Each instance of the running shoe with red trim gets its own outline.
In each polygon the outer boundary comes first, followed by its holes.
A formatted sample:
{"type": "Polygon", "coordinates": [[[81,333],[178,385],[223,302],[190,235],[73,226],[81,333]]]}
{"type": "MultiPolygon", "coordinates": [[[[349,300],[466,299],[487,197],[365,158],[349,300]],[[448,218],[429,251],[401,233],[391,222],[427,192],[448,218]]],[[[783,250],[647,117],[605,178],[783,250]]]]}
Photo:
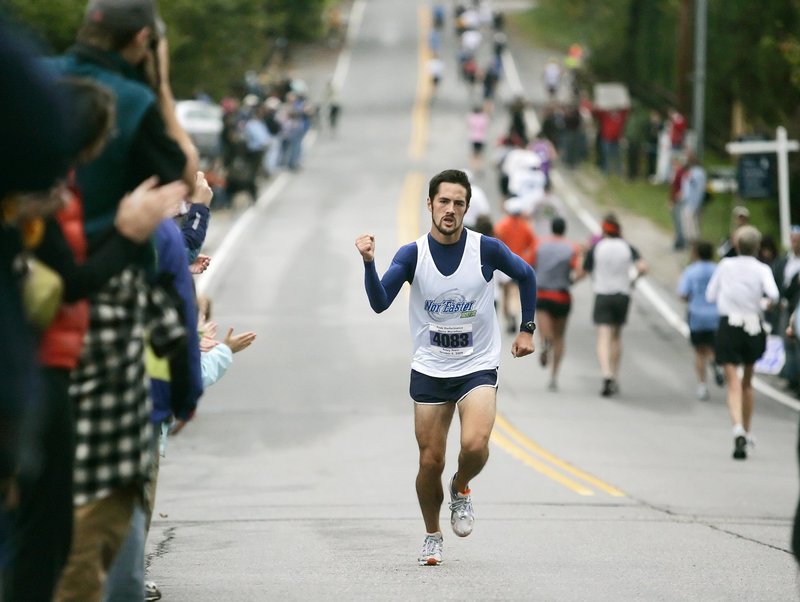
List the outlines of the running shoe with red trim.
{"type": "Polygon", "coordinates": [[[420,566],[437,566],[443,563],[442,553],[443,549],[443,535],[438,531],[437,533],[426,535],[420,555],[418,559],[420,566]]]}
{"type": "Polygon", "coordinates": [[[449,485],[451,501],[449,507],[451,511],[451,525],[455,534],[460,537],[467,537],[472,531],[474,523],[474,511],[471,499],[471,492],[469,489],[464,492],[456,492],[453,488],[454,475],[449,485]]]}

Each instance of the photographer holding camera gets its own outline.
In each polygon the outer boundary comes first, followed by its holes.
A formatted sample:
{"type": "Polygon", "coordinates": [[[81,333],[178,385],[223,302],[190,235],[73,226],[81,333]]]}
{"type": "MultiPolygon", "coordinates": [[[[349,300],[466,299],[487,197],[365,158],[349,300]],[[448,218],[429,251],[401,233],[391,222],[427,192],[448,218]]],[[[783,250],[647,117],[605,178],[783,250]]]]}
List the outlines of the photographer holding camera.
{"type": "MultiPolygon", "coordinates": [[[[135,262],[108,282],[104,288],[90,298],[90,321],[78,367],[71,372],[70,394],[75,409],[74,516],[72,548],[56,592],[55,600],[100,601],[106,573],[129,530],[134,509],[143,499],[150,463],[150,408],[144,358],[144,331],[151,331],[150,341],[156,353],[166,354],[185,332],[173,307],[147,278],[148,269],[151,273],[155,256],[151,246],[135,262]],[[154,331],[166,334],[162,341],[155,341],[154,331]]],[[[99,157],[77,169],[76,182],[83,199],[85,232],[90,249],[110,233],[119,201],[144,180],[155,175],[160,184],[183,180],[192,190],[198,166],[197,151],[176,118],[170,81],[167,43],[155,0],[89,0],[83,23],[77,34],[76,43],[62,56],[44,61],[60,75],[90,78],[111,90],[115,97],[115,121],[111,138],[99,157]]]]}

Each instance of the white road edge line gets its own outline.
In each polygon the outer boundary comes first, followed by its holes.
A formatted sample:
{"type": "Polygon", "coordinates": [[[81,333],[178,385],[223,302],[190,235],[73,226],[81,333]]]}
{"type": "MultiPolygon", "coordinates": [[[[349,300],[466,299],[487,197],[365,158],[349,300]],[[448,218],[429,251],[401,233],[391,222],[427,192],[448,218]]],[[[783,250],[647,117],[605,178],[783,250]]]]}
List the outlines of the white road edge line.
{"type": "MultiPolygon", "coordinates": [[[[645,280],[640,280],[636,286],[636,290],[642,294],[669,325],[679,332],[683,337],[689,339],[689,328],[687,323],[673,310],[656,290],[645,280]]],[[[554,169],[553,176],[554,182],[560,180],[560,189],[567,204],[588,230],[595,233],[600,231],[599,224],[592,214],[582,206],[577,196],[567,192],[562,176],[554,169]]],[[[777,402],[800,413],[800,401],[783,393],[757,377],[753,377],[753,386],[756,390],[777,402]]],[[[524,91],[513,57],[509,51],[505,50],[503,56],[503,64],[507,83],[513,94],[522,95],[524,91]]],[[[533,111],[529,109],[526,113],[526,118],[536,131],[540,127],[538,119],[533,111]]]]}

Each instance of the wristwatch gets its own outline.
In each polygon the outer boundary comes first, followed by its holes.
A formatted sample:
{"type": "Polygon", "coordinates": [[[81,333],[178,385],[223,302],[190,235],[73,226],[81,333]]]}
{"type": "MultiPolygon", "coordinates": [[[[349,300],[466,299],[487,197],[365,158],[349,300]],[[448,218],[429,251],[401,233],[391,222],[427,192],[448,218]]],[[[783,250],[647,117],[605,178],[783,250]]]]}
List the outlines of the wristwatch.
{"type": "Polygon", "coordinates": [[[526,332],[532,334],[534,333],[536,329],[536,324],[532,321],[526,321],[528,322],[523,322],[520,326],[520,332],[526,332]]]}

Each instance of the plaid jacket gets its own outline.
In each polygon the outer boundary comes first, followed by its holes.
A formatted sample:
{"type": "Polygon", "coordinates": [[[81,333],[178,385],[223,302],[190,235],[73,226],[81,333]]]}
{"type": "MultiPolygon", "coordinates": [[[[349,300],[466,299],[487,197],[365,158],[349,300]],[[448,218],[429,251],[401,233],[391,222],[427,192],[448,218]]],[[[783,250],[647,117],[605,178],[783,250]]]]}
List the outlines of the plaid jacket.
{"type": "Polygon", "coordinates": [[[144,368],[144,343],[146,332],[157,354],[166,354],[172,344],[186,335],[171,298],[159,288],[147,284],[143,269],[131,266],[113,278],[97,293],[90,298],[90,326],[86,335],[78,367],[71,374],[70,395],[74,403],[76,420],[76,443],[74,473],[74,503],[79,506],[104,497],[120,487],[131,484],[144,486],[149,467],[150,413],[149,383],[144,368]]]}

